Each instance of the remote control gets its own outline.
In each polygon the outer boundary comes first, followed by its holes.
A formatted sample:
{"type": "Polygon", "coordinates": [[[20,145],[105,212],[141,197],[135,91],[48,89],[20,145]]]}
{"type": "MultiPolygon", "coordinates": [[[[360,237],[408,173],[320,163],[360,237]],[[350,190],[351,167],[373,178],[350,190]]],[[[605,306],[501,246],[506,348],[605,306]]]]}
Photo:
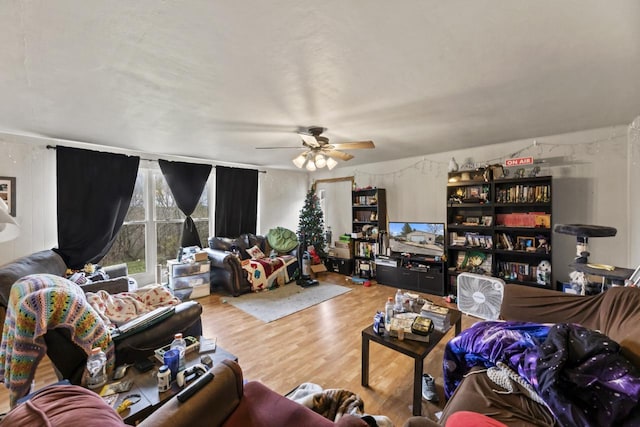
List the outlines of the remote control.
{"type": "Polygon", "coordinates": [[[186,401],[207,384],[214,378],[214,374],[210,372],[207,372],[193,383],[193,384],[184,390],[179,393],[176,397],[179,402],[183,403],[186,401]]]}

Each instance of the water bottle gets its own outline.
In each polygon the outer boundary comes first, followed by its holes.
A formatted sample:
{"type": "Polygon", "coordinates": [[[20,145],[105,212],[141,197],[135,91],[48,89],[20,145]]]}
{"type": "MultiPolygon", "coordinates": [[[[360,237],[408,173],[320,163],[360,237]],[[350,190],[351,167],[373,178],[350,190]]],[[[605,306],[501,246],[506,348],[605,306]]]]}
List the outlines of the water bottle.
{"type": "Polygon", "coordinates": [[[88,356],[86,367],[88,374],[87,384],[88,388],[95,389],[103,386],[107,382],[106,367],[106,363],[107,359],[105,354],[100,347],[92,348],[91,354],[88,356]]]}
{"type": "Polygon", "coordinates": [[[404,296],[401,290],[399,289],[398,289],[395,296],[395,306],[394,308],[395,312],[400,313],[405,311],[404,308],[404,296]]]}
{"type": "Polygon", "coordinates": [[[169,347],[172,349],[178,349],[180,354],[178,371],[185,370],[185,364],[186,342],[181,333],[174,334],[174,339],[169,347]]]}
{"type": "Polygon", "coordinates": [[[388,297],[388,299],[385,305],[385,326],[387,327],[391,324],[391,320],[393,316],[394,312],[394,310],[393,297],[388,297]]]}

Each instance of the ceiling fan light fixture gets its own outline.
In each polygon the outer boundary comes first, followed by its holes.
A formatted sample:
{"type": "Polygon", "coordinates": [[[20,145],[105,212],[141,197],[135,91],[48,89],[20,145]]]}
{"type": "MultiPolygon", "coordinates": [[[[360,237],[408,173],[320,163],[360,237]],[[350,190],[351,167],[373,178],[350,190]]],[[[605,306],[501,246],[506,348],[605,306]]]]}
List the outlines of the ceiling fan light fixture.
{"type": "Polygon", "coordinates": [[[303,167],[307,159],[305,153],[303,153],[293,159],[293,162],[296,167],[301,168],[303,167]]]}
{"type": "Polygon", "coordinates": [[[327,167],[327,160],[323,154],[319,153],[315,155],[315,164],[317,168],[324,168],[326,165],[327,167]]]}
{"type": "Polygon", "coordinates": [[[310,172],[312,172],[316,170],[317,169],[314,161],[312,160],[314,159],[310,159],[307,163],[306,165],[306,169],[310,172]]]}
{"type": "Polygon", "coordinates": [[[326,165],[329,170],[331,170],[337,166],[338,162],[334,159],[330,157],[329,156],[326,160],[326,165]]]}

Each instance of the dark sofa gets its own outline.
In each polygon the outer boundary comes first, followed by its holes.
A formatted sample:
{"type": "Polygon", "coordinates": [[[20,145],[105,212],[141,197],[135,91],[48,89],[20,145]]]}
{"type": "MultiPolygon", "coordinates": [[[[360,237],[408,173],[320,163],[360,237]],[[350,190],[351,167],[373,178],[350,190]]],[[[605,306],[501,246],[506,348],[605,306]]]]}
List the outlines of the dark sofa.
{"type": "MultiPolygon", "coordinates": [[[[251,292],[251,284],[248,277],[248,272],[242,268],[241,261],[251,258],[247,250],[257,245],[265,255],[269,256],[272,249],[267,236],[245,233],[236,238],[216,237],[210,237],[208,241],[209,247],[205,249],[211,263],[210,277],[212,289],[217,287],[234,296],[238,296],[245,293],[251,292]],[[239,257],[232,252],[235,248],[239,257]]],[[[289,277],[296,278],[299,267],[298,262],[287,267],[289,277]]],[[[297,247],[287,252],[278,252],[282,254],[297,256],[297,247]]]]}
{"type": "MultiPolygon", "coordinates": [[[[589,296],[583,296],[518,285],[506,285],[501,310],[501,319],[507,320],[545,323],[576,323],[590,329],[599,331],[618,343],[621,348],[620,353],[626,357],[636,368],[640,368],[640,288],[614,287],[601,294],[589,296]]],[[[444,425],[453,414],[462,411],[484,414],[508,426],[552,426],[558,424],[547,408],[543,405],[528,398],[526,390],[519,387],[516,393],[506,393],[497,391],[499,387],[489,379],[485,369],[472,368],[473,374],[465,377],[446,404],[438,423],[423,417],[414,417],[408,420],[404,427],[414,427],[444,425]]],[[[639,425],[633,422],[624,425],[639,425]]]]}
{"type": "MultiPolygon", "coordinates": [[[[201,305],[195,301],[187,301],[176,306],[175,314],[152,326],[116,342],[116,365],[138,361],[153,354],[154,350],[170,343],[175,333],[180,332],[186,335],[200,336],[202,331],[200,315],[202,311],[201,305]]],[[[15,260],[0,267],[0,321],[4,322],[10,290],[13,283],[22,277],[32,274],[49,274],[64,276],[67,268],[61,257],[53,250],[44,250],[15,260]]],[[[87,354],[71,341],[69,331],[62,328],[48,330],[44,337],[47,347],[47,353],[61,378],[65,378],[75,384],[79,384],[86,362],[87,354]]],[[[128,290],[128,281],[125,270],[120,267],[110,271],[124,273],[126,276],[81,286],[85,292],[104,289],[111,294],[128,290]]]]}

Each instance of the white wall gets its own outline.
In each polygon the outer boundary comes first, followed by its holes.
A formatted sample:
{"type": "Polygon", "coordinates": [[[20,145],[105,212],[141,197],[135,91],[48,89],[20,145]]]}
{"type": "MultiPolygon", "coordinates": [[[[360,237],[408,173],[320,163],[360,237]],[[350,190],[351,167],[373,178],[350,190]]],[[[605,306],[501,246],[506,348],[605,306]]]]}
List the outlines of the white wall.
{"type": "MultiPolygon", "coordinates": [[[[619,230],[614,238],[595,238],[590,240],[591,261],[633,268],[640,263],[640,227],[636,218],[640,207],[639,190],[640,140],[629,143],[626,126],[537,138],[535,147],[532,139],[487,146],[476,149],[351,167],[345,162],[330,172],[309,174],[271,169],[259,176],[259,214],[258,233],[266,233],[271,227],[282,226],[295,231],[306,193],[314,179],[353,176],[359,187],[370,185],[387,189],[388,216],[390,221],[445,221],[447,166],[452,155],[461,165],[468,156],[479,164],[498,163],[515,153],[548,160],[542,166],[541,174],[554,176],[553,219],[554,223],[581,223],[613,226],[619,230]]],[[[35,251],[56,246],[55,152],[44,147],[47,141],[34,138],[0,135],[0,176],[17,176],[17,219],[21,226],[21,235],[16,240],[0,244],[0,264],[35,251]]],[[[554,274],[557,280],[565,278],[570,270],[567,264],[574,258],[575,240],[572,236],[556,235],[552,238],[554,274]]]]}
{"type": "Polygon", "coordinates": [[[44,249],[49,249],[57,245],[57,221],[55,181],[55,151],[45,149],[46,142],[35,138],[21,137],[0,134],[0,176],[16,177],[16,219],[20,227],[20,236],[12,241],[0,243],[0,265],[20,256],[44,249]]]}
{"type": "MultiPolygon", "coordinates": [[[[314,179],[348,176],[354,175],[358,187],[375,186],[387,189],[388,221],[433,221],[444,222],[446,218],[446,189],[448,162],[453,156],[461,166],[468,157],[480,165],[499,163],[515,154],[547,160],[541,166],[540,175],[553,175],[553,223],[580,223],[612,226],[618,229],[617,237],[608,238],[591,238],[590,243],[591,260],[595,262],[633,268],[640,264],[640,229],[629,213],[632,203],[634,209],[640,205],[635,196],[640,188],[637,171],[640,157],[640,147],[629,148],[626,125],[539,138],[531,139],[491,145],[480,148],[352,167],[344,163],[331,172],[325,171],[314,179]]],[[[555,279],[565,280],[571,270],[568,266],[575,256],[575,240],[573,236],[554,234],[552,239],[554,274],[555,279]]]]}

